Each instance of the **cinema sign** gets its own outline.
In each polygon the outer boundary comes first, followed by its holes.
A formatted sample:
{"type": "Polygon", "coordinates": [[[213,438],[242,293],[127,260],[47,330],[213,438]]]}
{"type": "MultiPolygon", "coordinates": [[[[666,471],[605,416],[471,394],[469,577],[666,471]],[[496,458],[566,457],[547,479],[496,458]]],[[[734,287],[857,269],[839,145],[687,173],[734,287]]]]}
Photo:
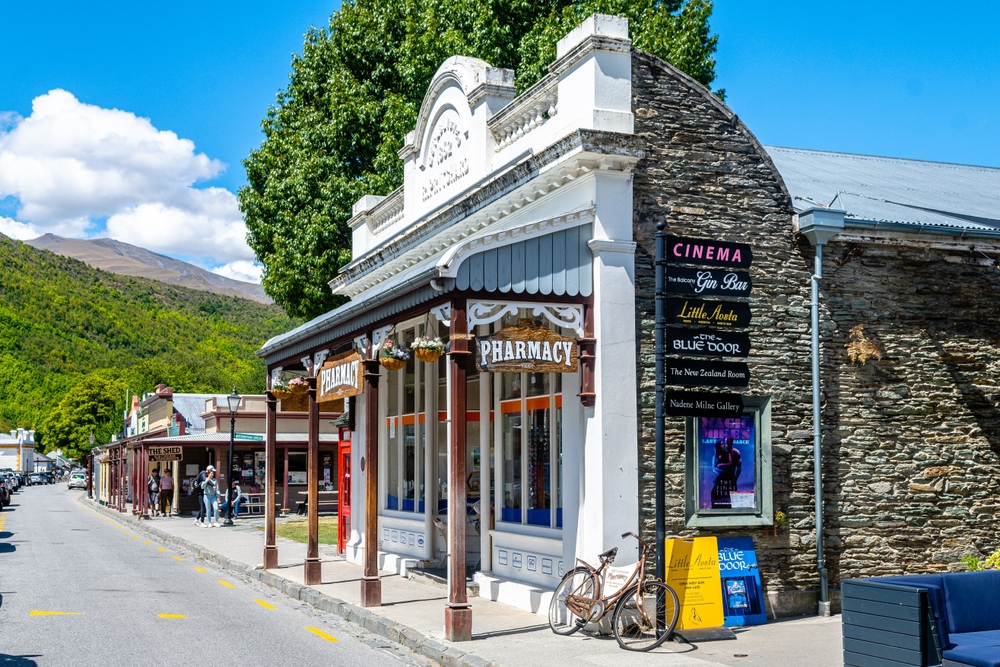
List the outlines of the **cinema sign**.
{"type": "Polygon", "coordinates": [[[321,367],[317,381],[318,401],[330,401],[357,395],[363,393],[364,383],[361,365],[362,357],[356,352],[347,352],[330,359],[321,367]]]}
{"type": "Polygon", "coordinates": [[[486,372],[575,372],[578,367],[578,340],[563,336],[547,328],[533,325],[530,320],[521,320],[516,326],[509,326],[490,336],[477,337],[477,365],[480,370],[486,372]]]}
{"type": "Polygon", "coordinates": [[[738,268],[748,268],[752,265],[753,256],[751,248],[748,244],[673,236],[667,236],[667,264],[689,264],[738,268]]]}

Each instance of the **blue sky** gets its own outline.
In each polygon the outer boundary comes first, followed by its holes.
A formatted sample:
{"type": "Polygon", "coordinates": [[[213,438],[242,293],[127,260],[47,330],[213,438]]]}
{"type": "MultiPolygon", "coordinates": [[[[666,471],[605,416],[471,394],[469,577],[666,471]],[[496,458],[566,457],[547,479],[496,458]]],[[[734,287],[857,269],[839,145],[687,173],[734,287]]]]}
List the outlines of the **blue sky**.
{"type": "MultiPolygon", "coordinates": [[[[155,177],[196,180],[193,187],[142,182],[128,187],[151,190],[151,205],[121,209],[126,194],[104,193],[78,210],[38,209],[33,219],[66,222],[21,227],[22,237],[43,229],[71,235],[113,234],[137,226],[170,227],[171,223],[218,227],[217,246],[240,235],[232,194],[245,182],[241,160],[261,141],[259,123],[287,79],[292,52],[299,51],[309,25],[323,25],[340,2],[307,0],[285,3],[246,2],[87,2],[7,3],[3,11],[4,37],[0,42],[0,132],[29,117],[36,98],[52,118],[74,117],[81,132],[113,135],[119,126],[128,126],[136,146],[152,141],[175,162],[175,172],[155,177]],[[45,95],[56,88],[69,95],[45,95]]],[[[1000,166],[1000,56],[994,29],[1000,22],[1000,3],[980,3],[954,10],[938,3],[868,2],[833,3],[717,0],[711,27],[720,36],[716,86],[727,89],[727,101],[763,143],[996,166],[1000,166]]],[[[177,256],[189,256],[177,249],[191,245],[183,236],[145,235],[121,239],[177,256]]],[[[241,250],[193,259],[210,268],[225,266],[253,275],[245,243],[241,250]]],[[[22,201],[0,198],[0,221],[12,225],[22,201]]],[[[123,174],[135,168],[124,154],[116,164],[123,174]]],[[[81,138],[80,151],[93,149],[81,138]]],[[[49,131],[40,121],[37,135],[49,131]]]]}

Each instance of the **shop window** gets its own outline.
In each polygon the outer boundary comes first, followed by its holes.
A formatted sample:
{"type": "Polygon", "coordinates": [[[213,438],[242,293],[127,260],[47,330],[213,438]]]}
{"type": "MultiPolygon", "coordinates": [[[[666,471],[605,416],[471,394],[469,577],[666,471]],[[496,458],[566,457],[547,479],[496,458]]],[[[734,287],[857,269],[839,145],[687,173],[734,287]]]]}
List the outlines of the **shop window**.
{"type": "MultiPolygon", "coordinates": [[[[425,454],[427,422],[424,403],[425,381],[432,373],[427,364],[419,363],[411,355],[404,368],[397,371],[386,370],[387,416],[385,426],[385,453],[386,487],[384,493],[384,506],[386,510],[414,513],[425,512],[423,462],[425,454]]],[[[408,348],[416,336],[423,333],[421,326],[402,330],[395,334],[401,346],[408,348]]]]}
{"type": "Polygon", "coordinates": [[[770,397],[744,396],[745,409],[741,417],[724,419],[706,418],[687,418],[686,423],[686,523],[688,527],[765,526],[773,523],[771,452],[771,420],[770,397]]]}

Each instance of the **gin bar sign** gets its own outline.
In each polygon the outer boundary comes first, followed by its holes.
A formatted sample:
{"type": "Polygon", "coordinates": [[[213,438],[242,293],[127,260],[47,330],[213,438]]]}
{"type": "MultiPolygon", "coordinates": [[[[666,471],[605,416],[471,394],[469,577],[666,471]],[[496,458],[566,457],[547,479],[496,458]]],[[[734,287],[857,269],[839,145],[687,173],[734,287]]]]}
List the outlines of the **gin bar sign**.
{"type": "Polygon", "coordinates": [[[712,240],[708,239],[697,239],[674,236],[667,236],[667,264],[690,264],[712,266],[740,268],[750,268],[753,259],[751,247],[747,244],[712,240]]]}
{"type": "Polygon", "coordinates": [[[745,328],[749,325],[751,318],[751,312],[748,304],[740,302],[723,302],[688,299],[671,298],[666,300],[666,315],[668,324],[691,324],[717,326],[735,328],[745,328]]]}
{"type": "Polygon", "coordinates": [[[522,320],[515,326],[509,326],[490,336],[479,337],[477,341],[477,366],[482,372],[575,372],[578,367],[578,341],[572,338],[564,337],[545,327],[536,326],[529,320],[522,320]]]}
{"type": "Polygon", "coordinates": [[[699,296],[721,296],[744,297],[749,296],[752,288],[752,282],[748,272],[737,272],[715,269],[697,269],[677,267],[667,267],[666,272],[666,286],[669,293],[699,296]]]}

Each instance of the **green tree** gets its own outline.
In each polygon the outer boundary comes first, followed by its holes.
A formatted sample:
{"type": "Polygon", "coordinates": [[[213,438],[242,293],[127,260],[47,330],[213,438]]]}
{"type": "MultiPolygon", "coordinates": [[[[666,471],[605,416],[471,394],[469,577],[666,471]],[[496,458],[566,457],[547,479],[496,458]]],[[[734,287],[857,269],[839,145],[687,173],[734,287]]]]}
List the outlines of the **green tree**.
{"type": "Polygon", "coordinates": [[[443,60],[455,54],[481,58],[495,66],[515,69],[518,90],[524,90],[543,76],[554,59],[556,41],[593,12],[627,16],[635,46],[662,57],[708,87],[714,79],[717,37],[710,35],[711,0],[353,0],[334,13],[326,30],[312,29],[306,34],[302,55],[294,55],[288,88],[280,92],[262,124],[265,141],[244,162],[249,182],[238,195],[248,230],[248,241],[265,268],[263,282],[266,292],[295,317],[316,317],[341,303],[326,285],[352,256],[348,224],[352,204],[365,193],[387,195],[402,184],[402,164],[397,154],[406,133],[412,129],[428,83],[443,60]]]}
{"type": "Polygon", "coordinates": [[[93,433],[100,438],[97,442],[107,442],[113,432],[116,413],[121,413],[125,402],[125,384],[93,374],[85,377],[48,413],[39,434],[39,439],[46,452],[60,447],[65,455],[71,458],[80,458],[89,452],[89,435],[93,433]]]}

